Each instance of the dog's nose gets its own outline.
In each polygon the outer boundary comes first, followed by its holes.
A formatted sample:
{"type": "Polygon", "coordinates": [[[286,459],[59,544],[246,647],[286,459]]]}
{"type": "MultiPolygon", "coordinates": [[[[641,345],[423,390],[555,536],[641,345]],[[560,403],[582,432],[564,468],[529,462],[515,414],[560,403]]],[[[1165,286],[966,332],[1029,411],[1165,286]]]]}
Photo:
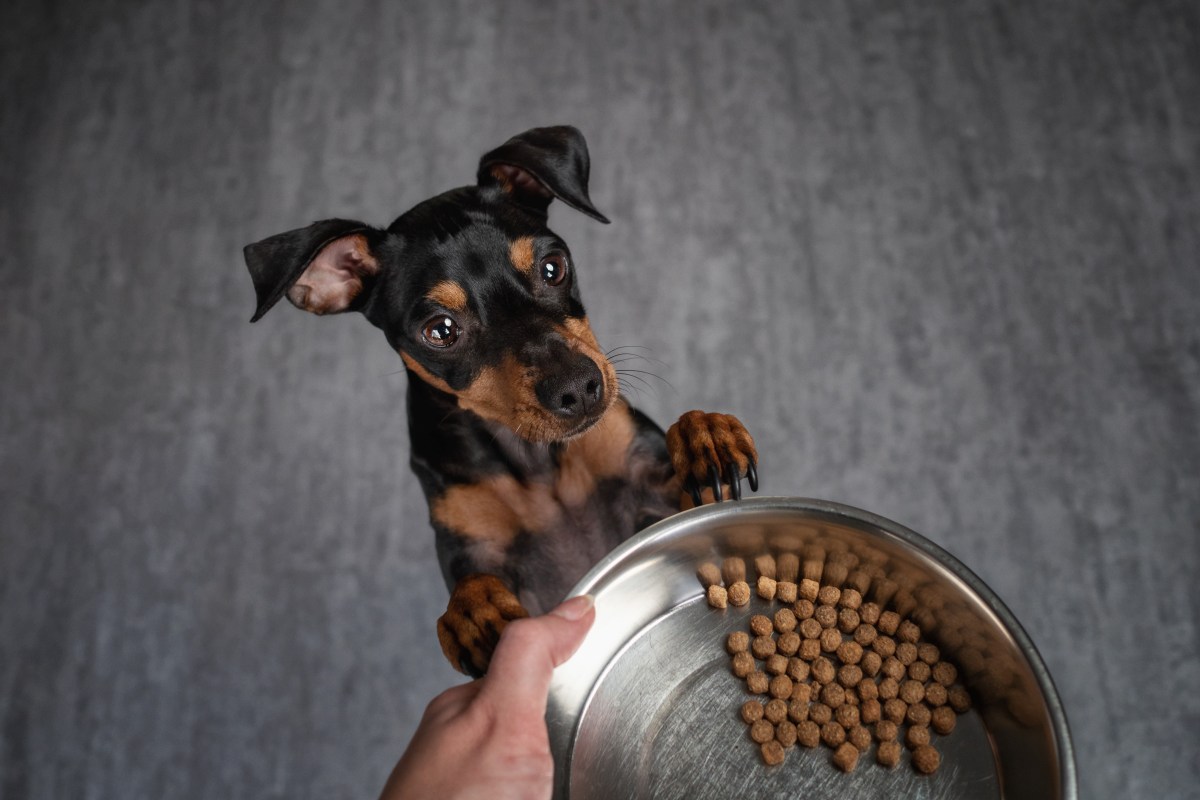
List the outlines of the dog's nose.
{"type": "Polygon", "coordinates": [[[600,403],[603,397],[603,377],[598,367],[591,359],[581,356],[544,378],[536,385],[536,392],[539,402],[549,411],[565,418],[579,417],[585,415],[600,403]]]}

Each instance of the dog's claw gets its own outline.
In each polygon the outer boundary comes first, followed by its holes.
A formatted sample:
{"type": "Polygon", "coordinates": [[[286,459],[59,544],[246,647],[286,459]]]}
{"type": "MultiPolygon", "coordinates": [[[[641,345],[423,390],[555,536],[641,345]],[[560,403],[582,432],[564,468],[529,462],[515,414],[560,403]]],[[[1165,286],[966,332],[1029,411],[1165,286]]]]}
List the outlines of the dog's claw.
{"type": "Polygon", "coordinates": [[[727,481],[730,486],[733,501],[740,501],[742,498],[742,492],[740,482],[741,478],[736,463],[730,462],[727,471],[727,481]]]}
{"type": "Polygon", "coordinates": [[[714,498],[714,502],[722,502],[723,496],[721,486],[721,476],[718,468],[715,464],[709,466],[709,484],[713,492],[714,498]]]}
{"type": "Polygon", "coordinates": [[[755,459],[751,458],[750,457],[747,469],[747,476],[751,490],[757,492],[759,488],[759,484],[755,459]]]}
{"type": "Polygon", "coordinates": [[[697,482],[694,477],[690,476],[685,480],[685,487],[690,494],[694,504],[697,507],[701,506],[703,502],[702,496],[697,482]]]}

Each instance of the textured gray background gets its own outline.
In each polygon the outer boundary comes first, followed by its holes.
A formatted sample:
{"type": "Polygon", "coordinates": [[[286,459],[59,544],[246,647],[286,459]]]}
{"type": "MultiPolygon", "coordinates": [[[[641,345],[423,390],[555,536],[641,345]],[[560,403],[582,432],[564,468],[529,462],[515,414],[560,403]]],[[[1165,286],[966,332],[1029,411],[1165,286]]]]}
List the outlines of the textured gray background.
{"type": "Polygon", "coordinates": [[[531,125],[571,122],[586,131],[593,155],[593,199],[615,222],[605,228],[558,206],[551,215],[581,264],[585,301],[602,344],[652,347],[657,378],[634,400],[663,425],[693,406],[737,412],[759,439],[765,492],[843,500],[923,531],[972,566],[1021,618],[1057,680],[1074,730],[1082,787],[1088,797],[1197,797],[1200,718],[1197,574],[1200,570],[1200,11],[1194,1],[671,3],[108,2],[20,2],[0,30],[0,186],[3,190],[0,352],[0,794],[2,798],[373,797],[431,695],[457,679],[438,655],[432,625],[445,600],[421,494],[408,470],[401,363],[360,316],[320,320],[281,307],[252,328],[252,289],[239,255],[242,244],[329,215],[383,223],[421,199],[470,180],[479,154],[531,125]]]}

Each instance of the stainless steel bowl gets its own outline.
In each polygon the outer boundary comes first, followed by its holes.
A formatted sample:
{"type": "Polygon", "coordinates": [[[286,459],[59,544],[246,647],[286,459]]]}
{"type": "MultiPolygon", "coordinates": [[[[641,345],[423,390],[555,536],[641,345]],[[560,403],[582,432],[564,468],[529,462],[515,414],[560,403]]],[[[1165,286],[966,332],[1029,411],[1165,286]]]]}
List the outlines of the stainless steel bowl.
{"type": "Polygon", "coordinates": [[[1066,717],[1048,672],[1028,636],[997,596],[957,559],[921,536],[889,520],[840,504],[795,498],[760,498],[693,509],[658,523],[622,545],[592,569],[572,593],[595,595],[598,621],[579,651],[556,671],[550,692],[547,719],[556,766],[555,797],[576,800],[599,798],[895,798],[1077,798],[1077,782],[1066,717]],[[741,681],[731,674],[723,643],[730,630],[745,629],[750,615],[779,606],[754,597],[748,606],[717,611],[708,606],[696,570],[734,555],[745,558],[753,581],[753,558],[788,552],[801,556],[806,569],[824,570],[824,581],[870,585],[865,594],[919,622],[924,633],[957,667],[975,703],[949,736],[936,738],[943,765],[933,776],[920,775],[906,763],[889,770],[874,763],[874,747],[848,775],[831,766],[831,749],[792,747],[783,765],[766,768],[737,711],[748,696],[741,681]]]}

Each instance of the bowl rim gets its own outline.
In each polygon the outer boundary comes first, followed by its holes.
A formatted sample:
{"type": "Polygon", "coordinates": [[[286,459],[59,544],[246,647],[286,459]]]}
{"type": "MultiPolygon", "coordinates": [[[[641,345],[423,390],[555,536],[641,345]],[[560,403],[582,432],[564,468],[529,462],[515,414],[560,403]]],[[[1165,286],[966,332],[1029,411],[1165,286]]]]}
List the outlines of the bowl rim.
{"type": "Polygon", "coordinates": [[[872,526],[895,536],[909,546],[930,558],[955,575],[993,611],[1028,659],[1030,668],[1045,699],[1058,752],[1061,796],[1066,800],[1078,800],[1078,787],[1074,749],[1063,705],[1053,680],[1036,645],[1004,602],[984,581],[949,551],[913,530],[890,519],[847,504],[813,498],[780,496],[766,496],[704,505],[674,514],[647,527],[611,551],[584,575],[567,596],[590,593],[604,576],[622,561],[640,550],[649,549],[710,517],[727,517],[731,514],[770,512],[810,512],[872,526]]]}

